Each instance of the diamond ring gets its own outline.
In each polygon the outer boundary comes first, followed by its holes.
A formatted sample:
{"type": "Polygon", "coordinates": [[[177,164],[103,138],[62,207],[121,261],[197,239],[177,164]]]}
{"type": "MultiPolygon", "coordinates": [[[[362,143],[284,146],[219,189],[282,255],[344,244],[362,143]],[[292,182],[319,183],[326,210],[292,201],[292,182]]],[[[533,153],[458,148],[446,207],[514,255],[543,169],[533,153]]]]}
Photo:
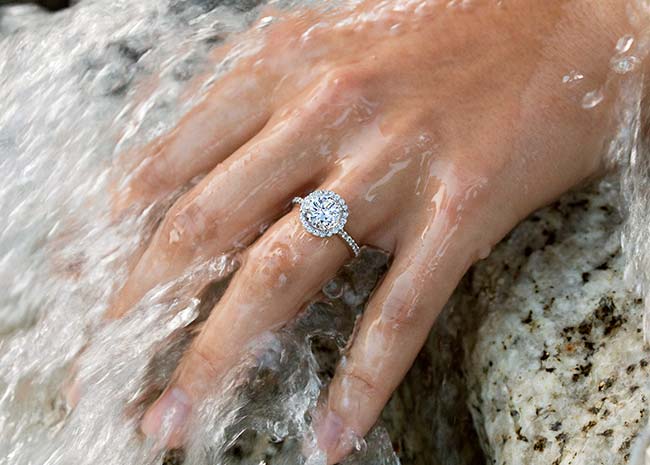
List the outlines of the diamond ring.
{"type": "Polygon", "coordinates": [[[305,229],[310,233],[319,237],[330,237],[334,235],[338,235],[348,244],[355,256],[359,256],[360,247],[344,229],[348,216],[348,207],[343,198],[334,192],[327,190],[316,190],[304,198],[295,197],[292,203],[300,205],[300,219],[305,229]]]}

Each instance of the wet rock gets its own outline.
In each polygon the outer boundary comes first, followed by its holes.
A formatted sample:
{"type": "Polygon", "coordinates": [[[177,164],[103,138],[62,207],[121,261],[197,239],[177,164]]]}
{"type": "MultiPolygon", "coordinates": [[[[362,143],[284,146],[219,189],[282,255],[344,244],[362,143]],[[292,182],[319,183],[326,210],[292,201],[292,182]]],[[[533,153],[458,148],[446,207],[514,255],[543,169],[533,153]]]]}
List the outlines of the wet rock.
{"type": "Polygon", "coordinates": [[[643,349],[642,320],[642,302],[625,286],[619,236],[620,219],[612,207],[611,189],[605,186],[570,195],[527,219],[484,261],[476,265],[459,294],[456,307],[463,321],[479,320],[477,331],[468,331],[462,339],[465,351],[463,366],[469,393],[468,401],[488,463],[508,465],[527,464],[624,464],[629,458],[631,444],[647,420],[647,399],[650,395],[649,374],[650,352],[643,349]]]}

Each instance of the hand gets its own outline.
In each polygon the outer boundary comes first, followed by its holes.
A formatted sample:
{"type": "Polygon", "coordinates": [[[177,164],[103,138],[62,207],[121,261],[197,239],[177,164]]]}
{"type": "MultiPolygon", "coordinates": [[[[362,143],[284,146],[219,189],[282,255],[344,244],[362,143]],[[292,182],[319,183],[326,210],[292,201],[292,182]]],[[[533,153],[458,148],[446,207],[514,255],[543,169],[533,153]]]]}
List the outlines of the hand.
{"type": "Polygon", "coordinates": [[[350,215],[346,229],[358,242],[388,250],[395,255],[389,271],[369,303],[349,351],[339,367],[314,421],[319,445],[328,455],[328,463],[336,463],[351,450],[351,437],[364,435],[373,425],[389,397],[411,365],[438,314],[465,271],[507,233],[522,218],[600,170],[604,144],[611,132],[608,113],[612,92],[596,107],[585,110],[580,103],[584,93],[603,86],[616,39],[627,31],[623,1],[474,2],[474,6],[441,6],[434,2],[407,2],[401,11],[395,2],[365,2],[353,11],[305,12],[283,15],[267,28],[254,28],[237,42],[262,45],[214,85],[205,101],[188,114],[174,130],[144,148],[128,185],[121,191],[118,205],[146,204],[177,189],[200,174],[205,177],[172,206],[115,301],[109,317],[121,317],[154,285],[177,277],[198,258],[218,255],[246,245],[243,262],[222,298],[184,356],[169,387],[147,412],[142,427],[147,435],[159,436],[162,417],[172,421],[172,431],[161,440],[173,446],[181,441],[185,419],[212,382],[237,361],[239,348],[260,334],[284,326],[351,255],[345,243],[336,237],[324,239],[308,235],[299,221],[297,208],[289,210],[292,197],[320,188],[336,191],[349,203],[350,215]],[[577,87],[563,84],[561,77],[576,69],[585,76],[577,87]]]}

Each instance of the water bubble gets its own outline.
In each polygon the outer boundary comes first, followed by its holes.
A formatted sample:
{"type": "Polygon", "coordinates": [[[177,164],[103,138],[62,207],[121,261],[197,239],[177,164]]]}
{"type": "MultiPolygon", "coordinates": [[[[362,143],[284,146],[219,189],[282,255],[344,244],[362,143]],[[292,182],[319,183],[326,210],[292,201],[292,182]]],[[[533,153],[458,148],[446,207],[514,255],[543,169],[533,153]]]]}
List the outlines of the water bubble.
{"type": "Polygon", "coordinates": [[[601,89],[598,89],[587,92],[582,99],[582,107],[585,109],[590,109],[594,108],[600,104],[604,100],[604,95],[601,89]]]}
{"type": "Polygon", "coordinates": [[[288,436],[289,432],[289,427],[287,421],[277,421],[273,423],[271,430],[271,438],[272,442],[278,443],[282,441],[286,437],[288,436]]]}
{"type": "Polygon", "coordinates": [[[639,57],[631,56],[626,56],[624,57],[616,57],[611,60],[610,66],[612,70],[618,74],[626,74],[636,69],[640,63],[639,57]]]}

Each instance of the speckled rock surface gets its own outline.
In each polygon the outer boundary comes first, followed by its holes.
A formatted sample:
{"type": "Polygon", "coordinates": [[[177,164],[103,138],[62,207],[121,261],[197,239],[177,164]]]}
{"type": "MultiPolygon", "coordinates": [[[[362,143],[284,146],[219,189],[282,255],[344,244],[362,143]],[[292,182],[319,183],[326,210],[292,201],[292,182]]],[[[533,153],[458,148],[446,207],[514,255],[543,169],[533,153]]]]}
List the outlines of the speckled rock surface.
{"type": "Polygon", "coordinates": [[[466,318],[478,321],[478,329],[464,335],[465,359],[463,365],[469,393],[468,401],[488,463],[503,465],[570,465],[624,464],[629,460],[630,444],[647,421],[647,399],[650,394],[650,353],[644,350],[641,328],[642,303],[625,287],[618,231],[620,219],[614,209],[610,189],[600,187],[571,195],[527,219],[484,261],[475,266],[458,298],[457,309],[466,318]]]}

